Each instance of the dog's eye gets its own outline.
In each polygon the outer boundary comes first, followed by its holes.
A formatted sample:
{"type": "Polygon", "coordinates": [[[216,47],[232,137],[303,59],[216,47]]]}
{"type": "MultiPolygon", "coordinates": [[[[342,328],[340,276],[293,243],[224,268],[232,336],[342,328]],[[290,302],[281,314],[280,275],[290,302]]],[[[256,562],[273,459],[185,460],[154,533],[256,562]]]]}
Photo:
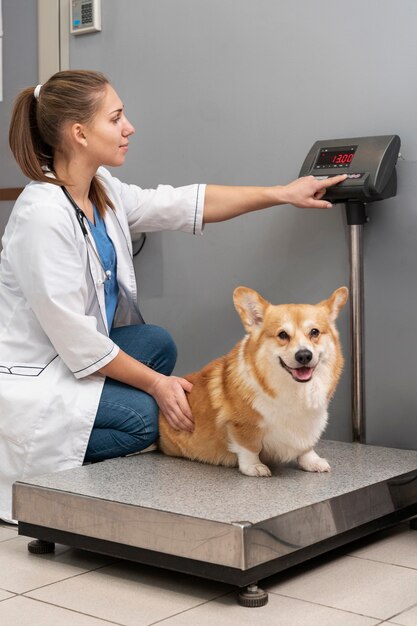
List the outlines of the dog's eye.
{"type": "Polygon", "coordinates": [[[282,340],[288,340],[289,338],[288,332],[282,331],[278,333],[278,337],[282,340]]]}
{"type": "Polygon", "coordinates": [[[313,338],[317,338],[320,334],[320,332],[317,328],[313,328],[310,332],[310,336],[313,338]]]}

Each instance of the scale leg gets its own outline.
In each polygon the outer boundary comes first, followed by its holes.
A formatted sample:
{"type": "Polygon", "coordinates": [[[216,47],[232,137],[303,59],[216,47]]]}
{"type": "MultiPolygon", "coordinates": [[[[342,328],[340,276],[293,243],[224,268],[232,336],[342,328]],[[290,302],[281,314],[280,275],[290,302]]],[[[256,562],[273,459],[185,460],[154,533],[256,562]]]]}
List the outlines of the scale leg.
{"type": "Polygon", "coordinates": [[[268,593],[258,587],[257,584],[252,584],[247,587],[239,592],[237,600],[239,605],[246,607],[261,607],[267,604],[268,600],[268,593]]]}
{"type": "Polygon", "coordinates": [[[417,530],[417,517],[412,519],[411,519],[409,523],[410,529],[417,530]]]}
{"type": "Polygon", "coordinates": [[[37,539],[28,543],[28,551],[33,554],[46,554],[51,553],[55,551],[55,543],[45,541],[37,539]]]}

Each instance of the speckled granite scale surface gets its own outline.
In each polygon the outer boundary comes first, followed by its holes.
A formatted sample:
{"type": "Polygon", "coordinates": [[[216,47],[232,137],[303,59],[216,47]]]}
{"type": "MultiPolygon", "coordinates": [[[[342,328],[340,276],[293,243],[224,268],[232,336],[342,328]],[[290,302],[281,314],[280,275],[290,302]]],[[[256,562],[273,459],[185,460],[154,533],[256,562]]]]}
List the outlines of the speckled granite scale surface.
{"type": "Polygon", "coordinates": [[[291,467],[279,466],[273,467],[273,476],[269,478],[256,478],[243,476],[236,469],[218,467],[167,457],[157,452],[111,460],[22,481],[27,484],[143,507],[226,523],[241,521],[255,523],[320,502],[417,470],[417,452],[363,445],[328,441],[322,441],[316,448],[318,453],[328,459],[332,468],[331,473],[317,474],[307,473],[291,467]]]}

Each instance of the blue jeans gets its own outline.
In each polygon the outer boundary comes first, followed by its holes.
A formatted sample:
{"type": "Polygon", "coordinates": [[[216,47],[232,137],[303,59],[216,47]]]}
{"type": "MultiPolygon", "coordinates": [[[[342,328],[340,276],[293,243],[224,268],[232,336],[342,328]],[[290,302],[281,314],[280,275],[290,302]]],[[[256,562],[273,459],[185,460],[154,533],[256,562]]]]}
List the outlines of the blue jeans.
{"type": "MultiPolygon", "coordinates": [[[[93,427],[85,455],[85,462],[95,462],[117,457],[140,451],[156,441],[158,434],[158,407],[156,401],[145,392],[110,378],[106,378],[93,427]]],[[[110,334],[111,339],[125,352],[137,360],[155,370],[169,376],[174,369],[177,353],[176,347],[169,333],[161,327],[144,324],[143,325],[119,327],[112,330],[110,334]]]]}

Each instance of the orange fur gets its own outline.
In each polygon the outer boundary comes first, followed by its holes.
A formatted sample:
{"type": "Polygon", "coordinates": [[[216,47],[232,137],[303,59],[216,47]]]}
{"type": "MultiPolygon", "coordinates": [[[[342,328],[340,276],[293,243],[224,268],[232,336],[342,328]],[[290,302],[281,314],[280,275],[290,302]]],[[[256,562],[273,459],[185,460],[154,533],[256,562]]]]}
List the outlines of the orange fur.
{"type": "MultiPolygon", "coordinates": [[[[213,464],[239,467],[243,473],[253,475],[268,475],[266,466],[255,460],[259,456],[286,461],[298,457],[301,468],[311,471],[327,471],[323,463],[311,463],[312,449],[326,424],[328,403],[334,392],[343,368],[343,360],[338,333],[334,322],[347,297],[347,289],[343,287],[335,291],[330,298],[316,305],[271,305],[257,293],[241,286],[234,293],[235,306],[248,333],[228,354],[213,361],[197,372],[184,376],[194,385],[188,397],[195,424],[194,432],[178,431],[171,427],[162,414],[159,421],[160,434],[159,447],[167,455],[178,456],[213,464]],[[312,365],[317,361],[311,380],[299,381],[281,364],[281,360],[292,369],[295,376],[301,376],[296,356],[303,348],[312,353],[312,365]],[[312,336],[319,329],[319,337],[312,336]],[[282,332],[289,334],[287,340],[282,332]]],[[[306,365],[304,377],[309,376],[306,365]]]]}

